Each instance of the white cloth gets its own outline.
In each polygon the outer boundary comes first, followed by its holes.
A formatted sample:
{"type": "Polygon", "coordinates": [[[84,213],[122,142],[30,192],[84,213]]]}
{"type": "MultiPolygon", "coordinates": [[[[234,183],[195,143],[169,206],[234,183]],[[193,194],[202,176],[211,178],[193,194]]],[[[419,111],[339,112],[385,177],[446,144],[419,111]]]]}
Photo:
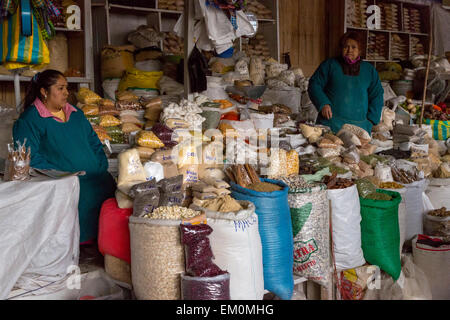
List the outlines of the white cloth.
{"type": "Polygon", "coordinates": [[[240,11],[236,11],[236,22],[238,27],[235,33],[237,38],[238,37],[239,37],[251,35],[255,32],[253,27],[246,15],[242,10],[238,10],[240,11]]]}
{"type": "Polygon", "coordinates": [[[33,178],[29,181],[0,182],[0,299],[6,299],[13,287],[25,290],[33,290],[47,283],[63,280],[67,274],[67,268],[71,265],[78,265],[79,249],[79,224],[78,215],[79,181],[77,177],[68,177],[57,180],[42,178],[33,178]]]}

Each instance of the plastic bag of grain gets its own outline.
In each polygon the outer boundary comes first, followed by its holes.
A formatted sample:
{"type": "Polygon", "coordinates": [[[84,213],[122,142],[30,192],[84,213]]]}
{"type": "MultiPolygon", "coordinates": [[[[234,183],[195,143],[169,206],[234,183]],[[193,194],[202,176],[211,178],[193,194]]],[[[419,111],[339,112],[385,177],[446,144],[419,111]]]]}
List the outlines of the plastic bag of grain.
{"type": "Polygon", "coordinates": [[[133,185],[141,183],[146,181],[146,174],[141,162],[137,149],[130,149],[122,151],[118,156],[119,166],[118,184],[117,186],[119,190],[125,194],[127,194],[133,185]]]}
{"type": "Polygon", "coordinates": [[[230,300],[230,273],[220,275],[213,277],[193,277],[182,274],[181,278],[182,300],[230,300]]]}
{"type": "Polygon", "coordinates": [[[293,234],[294,238],[294,266],[293,270],[294,274],[310,279],[325,287],[329,285],[331,273],[329,247],[329,203],[325,185],[319,185],[311,188],[293,189],[289,190],[288,200],[291,214],[293,234]]]}
{"type": "Polygon", "coordinates": [[[131,216],[129,220],[131,255],[131,268],[133,289],[138,300],[180,300],[181,296],[180,283],[181,275],[185,270],[185,266],[184,249],[181,243],[179,226],[182,220],[156,220],[145,218],[139,218],[131,216]]]}

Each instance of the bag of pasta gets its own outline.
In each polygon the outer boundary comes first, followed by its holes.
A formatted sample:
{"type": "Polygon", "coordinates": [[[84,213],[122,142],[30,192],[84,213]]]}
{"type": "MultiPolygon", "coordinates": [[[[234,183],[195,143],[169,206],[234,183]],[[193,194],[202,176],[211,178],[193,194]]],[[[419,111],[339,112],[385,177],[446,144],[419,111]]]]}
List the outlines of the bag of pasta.
{"type": "Polygon", "coordinates": [[[94,92],[88,89],[88,88],[83,87],[79,89],[80,90],[76,93],[76,97],[78,101],[84,104],[97,104],[102,98],[94,92]]]}
{"type": "Polygon", "coordinates": [[[92,127],[94,131],[97,135],[99,139],[102,143],[106,140],[111,140],[111,138],[107,133],[105,129],[105,128],[102,127],[97,125],[92,125],[92,127]]]}
{"type": "Polygon", "coordinates": [[[87,116],[94,116],[99,114],[99,107],[97,105],[87,104],[82,109],[83,113],[87,116]]]}
{"type": "Polygon", "coordinates": [[[139,146],[152,148],[154,149],[158,149],[164,147],[164,143],[151,131],[148,131],[142,130],[137,133],[136,138],[137,143],[139,146]]]}
{"type": "Polygon", "coordinates": [[[115,117],[111,115],[100,116],[100,126],[105,127],[119,126],[121,123],[121,121],[115,117]]]}

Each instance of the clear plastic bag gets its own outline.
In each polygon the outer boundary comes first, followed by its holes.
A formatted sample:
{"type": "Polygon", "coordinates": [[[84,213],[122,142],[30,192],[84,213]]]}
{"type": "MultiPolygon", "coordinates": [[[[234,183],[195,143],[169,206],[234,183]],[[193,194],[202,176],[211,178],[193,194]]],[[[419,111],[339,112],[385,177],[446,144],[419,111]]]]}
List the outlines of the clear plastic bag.
{"type": "Polygon", "coordinates": [[[184,225],[180,225],[181,233],[181,243],[185,245],[186,270],[188,275],[196,277],[214,277],[227,273],[220,269],[217,265],[212,262],[213,255],[208,237],[213,231],[211,227],[205,224],[191,225],[184,225]]]}
{"type": "Polygon", "coordinates": [[[360,179],[356,180],[356,183],[358,191],[360,197],[365,198],[369,195],[375,193],[377,189],[376,187],[370,180],[366,179],[360,179]]]}
{"type": "Polygon", "coordinates": [[[137,133],[136,138],[137,143],[139,146],[152,148],[156,149],[164,147],[164,144],[153,132],[149,131],[141,131],[137,133]]]}
{"type": "Polygon", "coordinates": [[[379,179],[382,182],[392,182],[394,181],[390,166],[384,164],[378,163],[375,167],[375,177],[379,179]]]}
{"type": "Polygon", "coordinates": [[[230,274],[226,273],[215,277],[190,277],[186,275],[181,275],[181,290],[182,300],[230,300],[230,274]]]}
{"type": "Polygon", "coordinates": [[[360,147],[361,145],[361,141],[358,137],[357,135],[352,132],[347,130],[342,129],[338,132],[337,137],[340,138],[343,142],[345,147],[350,147],[353,145],[360,147]]]}
{"type": "Polygon", "coordinates": [[[30,177],[29,173],[30,167],[31,151],[30,146],[27,151],[26,144],[26,137],[23,144],[17,141],[17,149],[14,149],[14,145],[15,144],[11,143],[7,145],[8,150],[8,154],[5,163],[5,173],[3,177],[3,181],[24,181],[29,179],[30,177]]]}
{"type": "Polygon", "coordinates": [[[149,161],[144,164],[144,170],[146,174],[147,180],[151,180],[154,179],[158,182],[164,178],[164,169],[161,163],[149,161]]]}
{"type": "Polygon", "coordinates": [[[93,105],[89,104],[83,107],[82,110],[85,115],[94,116],[99,114],[99,107],[97,105],[93,105]]]}
{"type": "Polygon", "coordinates": [[[354,145],[347,150],[348,151],[343,153],[343,157],[344,161],[350,164],[358,164],[360,161],[360,156],[358,152],[358,150],[354,145]]]}
{"type": "Polygon", "coordinates": [[[133,185],[141,183],[147,181],[145,172],[141,162],[139,156],[137,149],[128,149],[119,153],[118,158],[119,165],[118,176],[118,189],[127,195],[133,185]]]}
{"type": "Polygon", "coordinates": [[[340,154],[340,149],[336,148],[318,148],[317,151],[321,157],[327,158],[339,156],[340,154]]]}
{"type": "Polygon", "coordinates": [[[170,148],[178,144],[176,143],[178,142],[171,140],[174,135],[174,131],[165,125],[164,125],[160,123],[156,123],[152,128],[151,130],[161,141],[166,147],[170,148]]]}
{"type": "Polygon", "coordinates": [[[82,103],[85,104],[97,104],[102,98],[94,92],[88,89],[88,88],[83,87],[81,88],[80,88],[76,95],[77,100],[82,103]]]}
{"type": "Polygon", "coordinates": [[[117,126],[121,125],[121,121],[112,115],[105,115],[100,117],[100,126],[105,127],[117,126]]]}

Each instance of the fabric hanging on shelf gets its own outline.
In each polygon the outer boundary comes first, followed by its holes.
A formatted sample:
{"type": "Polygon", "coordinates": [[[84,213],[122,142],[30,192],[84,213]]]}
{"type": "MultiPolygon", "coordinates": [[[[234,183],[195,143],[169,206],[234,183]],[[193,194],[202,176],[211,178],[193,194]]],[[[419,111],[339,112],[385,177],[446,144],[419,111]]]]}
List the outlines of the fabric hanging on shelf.
{"type": "Polygon", "coordinates": [[[56,20],[61,14],[60,10],[53,4],[51,0],[32,0],[33,13],[37,20],[42,34],[44,38],[44,40],[48,40],[54,37],[56,33],[53,21],[51,20],[56,20]]]}
{"type": "MultiPolygon", "coordinates": [[[[246,5],[246,1],[233,1],[234,3],[227,6],[220,1],[216,2],[200,0],[196,0],[195,5],[195,16],[198,21],[194,28],[194,33],[199,49],[210,51],[212,47],[219,55],[233,47],[233,41],[239,37],[253,34],[254,30],[252,25],[245,14],[242,10],[246,5]],[[227,15],[224,11],[232,11],[235,18],[234,25],[227,15]],[[219,4],[223,6],[221,8],[219,4]]],[[[182,31],[181,23],[184,17],[180,17],[176,27],[176,32],[182,31]]]]}

